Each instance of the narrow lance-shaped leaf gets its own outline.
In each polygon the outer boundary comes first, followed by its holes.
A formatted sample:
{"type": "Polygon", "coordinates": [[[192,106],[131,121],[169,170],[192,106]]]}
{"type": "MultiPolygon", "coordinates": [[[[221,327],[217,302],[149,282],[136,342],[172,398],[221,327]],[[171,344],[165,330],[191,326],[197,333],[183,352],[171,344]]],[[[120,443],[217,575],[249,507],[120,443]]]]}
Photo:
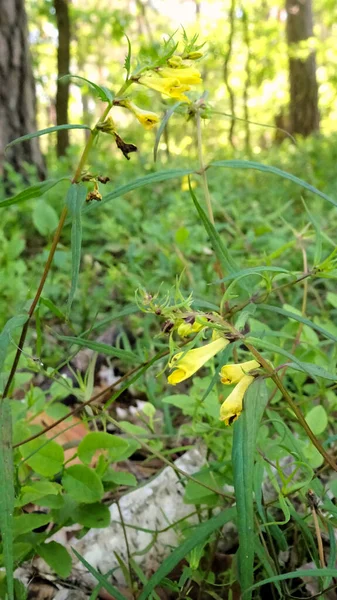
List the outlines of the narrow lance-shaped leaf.
{"type": "Polygon", "coordinates": [[[210,164],[209,167],[218,167],[240,169],[244,170],[249,169],[256,170],[276,175],[293,182],[298,185],[319,196],[335,206],[337,206],[337,202],[313,186],[301,179],[287,172],[275,167],[252,161],[234,160],[225,160],[221,161],[216,161],[210,164]]]}
{"type": "Polygon", "coordinates": [[[247,591],[253,583],[254,545],[254,517],[253,494],[255,453],[257,434],[263,412],[268,401],[268,394],[265,381],[258,378],[248,389],[244,402],[244,409],[240,417],[234,424],[232,458],[237,514],[237,525],[239,538],[238,567],[239,580],[243,596],[247,600],[251,599],[251,592],[247,591]]]}
{"type": "Polygon", "coordinates": [[[15,195],[11,197],[4,199],[0,201],[0,208],[6,207],[15,204],[19,204],[27,200],[38,198],[42,196],[50,189],[62,181],[70,180],[68,178],[64,177],[57,179],[50,179],[39,183],[34,185],[27,188],[15,195]]]}
{"type": "Polygon", "coordinates": [[[157,132],[156,135],[154,146],[154,162],[156,162],[157,158],[158,148],[161,137],[164,130],[170,118],[174,113],[179,106],[180,106],[181,102],[179,101],[167,110],[162,121],[161,122],[157,132]]]}
{"type": "Polygon", "coordinates": [[[220,236],[202,208],[201,207],[195,195],[190,184],[189,188],[192,199],[202,222],[212,244],[214,250],[218,259],[226,273],[236,273],[239,269],[231,255],[229,251],[224,244],[220,236]]]}
{"type": "Polygon", "coordinates": [[[65,124],[63,125],[54,126],[25,135],[15,139],[6,146],[6,150],[11,147],[19,143],[21,143],[37,137],[43,136],[44,135],[62,130],[79,129],[85,129],[90,130],[90,127],[88,125],[74,124],[65,124]]]}
{"type": "Polygon", "coordinates": [[[114,94],[111,90],[104,86],[99,85],[81,76],[68,74],[59,78],[59,81],[66,79],[75,79],[80,80],[86,83],[93,89],[94,89],[97,95],[102,101],[112,104],[114,98],[114,94]]]}
{"type": "Polygon", "coordinates": [[[81,255],[82,231],[81,213],[83,204],[86,196],[86,189],[84,185],[77,184],[73,184],[69,189],[67,196],[67,202],[70,214],[72,219],[71,240],[72,266],[71,279],[71,287],[68,301],[67,314],[69,316],[71,307],[76,291],[80,267],[81,255]]]}

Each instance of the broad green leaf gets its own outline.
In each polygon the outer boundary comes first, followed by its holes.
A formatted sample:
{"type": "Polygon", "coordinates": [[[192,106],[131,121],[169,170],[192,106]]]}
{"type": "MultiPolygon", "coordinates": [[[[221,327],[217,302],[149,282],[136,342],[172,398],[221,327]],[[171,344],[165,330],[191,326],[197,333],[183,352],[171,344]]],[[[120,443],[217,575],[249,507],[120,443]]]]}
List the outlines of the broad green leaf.
{"type": "Polygon", "coordinates": [[[232,455],[233,472],[237,514],[237,524],[239,539],[238,562],[238,569],[240,586],[245,599],[250,600],[252,594],[247,591],[253,583],[254,549],[254,543],[255,537],[253,496],[254,478],[254,467],[257,435],[263,413],[268,401],[268,393],[265,381],[261,379],[257,379],[250,385],[244,399],[244,409],[238,420],[234,423],[232,455]]]}
{"type": "MultiPolygon", "coordinates": [[[[65,79],[76,79],[84,82],[88,84],[96,93],[99,98],[103,101],[109,103],[107,104],[112,104],[114,98],[114,94],[111,90],[104,86],[99,85],[83,77],[76,75],[67,74],[59,78],[59,82],[65,79]]],[[[91,129],[87,125],[86,128],[91,129]]]]}
{"type": "Polygon", "coordinates": [[[141,361],[134,353],[102,343],[96,342],[78,337],[66,336],[59,336],[59,340],[65,341],[71,344],[75,344],[82,347],[88,348],[96,352],[109,356],[115,357],[125,361],[125,362],[138,363],[141,361]]]}
{"type": "Polygon", "coordinates": [[[33,211],[33,223],[38,232],[43,236],[48,236],[53,233],[57,226],[59,221],[58,216],[54,208],[47,203],[47,202],[43,200],[39,200],[36,204],[33,211]]]}
{"type": "Polygon", "coordinates": [[[93,503],[98,501],[102,498],[104,491],[102,483],[95,471],[87,466],[83,465],[73,465],[66,469],[63,476],[62,481],[64,488],[73,499],[81,503],[93,503]]]}
{"type": "Polygon", "coordinates": [[[47,440],[43,437],[41,437],[25,444],[20,447],[21,454],[26,463],[37,473],[45,477],[51,477],[62,470],[64,459],[64,452],[62,447],[53,440],[47,440]]]}
{"type": "Polygon", "coordinates": [[[72,184],[68,191],[66,201],[72,219],[71,236],[72,270],[71,268],[71,287],[69,295],[67,310],[67,315],[69,315],[72,303],[76,292],[80,268],[82,237],[82,227],[81,214],[86,195],[86,189],[84,185],[76,184],[72,184]]]}
{"type": "Polygon", "coordinates": [[[333,205],[337,207],[337,202],[313,186],[301,179],[293,175],[278,168],[252,161],[234,160],[224,160],[222,161],[217,161],[210,163],[209,167],[216,167],[240,169],[244,170],[251,169],[260,171],[276,175],[291,181],[324,199],[333,205]]]}
{"type": "Polygon", "coordinates": [[[184,503],[197,505],[204,504],[210,504],[211,506],[218,500],[218,496],[210,489],[205,488],[204,486],[198,485],[197,480],[215,490],[219,490],[219,493],[222,493],[222,488],[226,481],[226,478],[215,472],[209,468],[208,470],[204,469],[193,475],[194,480],[189,480],[186,485],[184,497],[184,503]]]}
{"type": "Polygon", "coordinates": [[[337,294],[332,292],[328,292],[326,296],[327,301],[335,308],[337,308],[337,294]]]}
{"type": "Polygon", "coordinates": [[[97,450],[105,449],[108,450],[109,459],[112,461],[118,461],[120,456],[124,454],[128,447],[128,442],[123,438],[104,432],[90,432],[81,441],[78,447],[78,456],[82,462],[89,464],[97,450]]]}
{"type": "Polygon", "coordinates": [[[98,503],[86,504],[81,506],[76,509],[74,515],[74,520],[80,524],[88,528],[103,528],[108,527],[110,523],[111,517],[109,509],[106,505],[96,502],[98,503]]]}
{"type": "Polygon", "coordinates": [[[51,516],[48,514],[41,514],[32,513],[28,514],[22,514],[13,518],[13,534],[15,538],[19,536],[32,531],[48,524],[51,520],[51,516]]]}
{"type": "Polygon", "coordinates": [[[205,522],[199,524],[192,529],[191,534],[181,545],[174,549],[170,555],[166,558],[145,586],[137,600],[146,600],[163,579],[170,573],[178,563],[180,563],[193,548],[202,543],[209,538],[214,531],[218,531],[227,523],[231,521],[235,518],[236,511],[235,507],[227,509],[216,516],[205,522]]]}
{"type": "Polygon", "coordinates": [[[59,484],[47,481],[33,481],[28,484],[23,486],[20,491],[20,498],[16,501],[15,505],[19,507],[24,506],[30,503],[37,503],[37,501],[47,495],[58,495],[62,489],[59,484]]]}
{"type": "Polygon", "coordinates": [[[30,134],[27,134],[16,139],[12,141],[6,146],[6,150],[11,147],[17,144],[31,139],[62,130],[79,129],[85,129],[90,130],[90,127],[86,125],[74,124],[66,124],[54,126],[37,131],[30,134]]]}
{"type": "Polygon", "coordinates": [[[321,435],[326,429],[328,425],[328,416],[324,407],[320,403],[318,406],[314,406],[308,413],[305,418],[305,419],[309,426],[312,432],[316,435],[321,435]]]}
{"type": "Polygon", "coordinates": [[[165,404],[169,404],[176,407],[181,409],[182,413],[185,415],[193,415],[196,407],[197,400],[190,396],[183,394],[174,394],[166,397],[161,400],[165,404]]]}
{"type": "Polygon", "coordinates": [[[34,199],[40,197],[46,193],[50,189],[62,181],[68,180],[68,178],[63,177],[58,179],[50,179],[26,188],[26,189],[11,197],[1,200],[0,201],[0,208],[23,202],[27,200],[34,199]]]}
{"type": "Polygon", "coordinates": [[[103,475],[103,482],[109,482],[113,483],[117,485],[130,486],[137,486],[137,480],[135,476],[131,473],[123,471],[115,471],[110,469],[103,475]]]}
{"type": "MultiPolygon", "coordinates": [[[[0,530],[2,538],[3,552],[3,561],[7,576],[7,588],[8,600],[14,600],[14,589],[13,570],[14,566],[13,547],[13,522],[14,500],[14,472],[12,442],[12,421],[10,401],[6,399],[0,399],[0,478],[1,482],[0,505],[0,530]]],[[[4,333],[2,332],[0,339],[4,333]]]]}
{"type": "Polygon", "coordinates": [[[112,585],[106,577],[99,572],[93,567],[78,553],[74,547],[71,548],[73,552],[78,559],[88,570],[107,592],[111,594],[114,600],[127,600],[126,596],[123,595],[119,590],[119,589],[112,585]]]}
{"type": "Polygon", "coordinates": [[[72,562],[71,557],[65,547],[55,541],[51,541],[40,545],[36,548],[36,552],[40,555],[56,574],[65,579],[70,575],[72,567],[72,562]]]}

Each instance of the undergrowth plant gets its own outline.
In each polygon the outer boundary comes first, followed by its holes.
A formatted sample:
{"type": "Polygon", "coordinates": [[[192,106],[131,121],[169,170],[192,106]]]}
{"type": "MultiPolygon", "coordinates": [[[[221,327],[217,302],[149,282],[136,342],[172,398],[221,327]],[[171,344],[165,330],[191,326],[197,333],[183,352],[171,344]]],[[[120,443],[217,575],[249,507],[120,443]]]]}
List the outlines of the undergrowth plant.
{"type": "MultiPolygon", "coordinates": [[[[71,572],[71,554],[57,542],[47,540],[62,527],[76,523],[82,526],[81,535],[91,528],[108,527],[111,513],[103,500],[105,493],[138,484],[133,474],[113,468],[141,448],[175,470],[184,486],[184,501],[193,506],[199,520],[179,527],[180,542],[149,580],[130,556],[118,558],[134,597],[146,600],[160,584],[180,597],[232,597],[238,583],[244,598],[260,597],[260,587],[266,584],[273,598],[289,596],[302,589],[306,562],[314,563],[310,571],[322,596],[334,584],[337,549],[334,535],[337,513],[333,499],[337,493],[333,412],[336,407],[336,352],[337,330],[326,304],[337,308],[337,296],[329,287],[336,277],[336,245],[322,229],[316,212],[309,203],[312,195],[333,212],[337,202],[303,179],[269,164],[237,159],[208,162],[203,143],[204,125],[222,113],[192,87],[202,84],[196,64],[204,52],[196,37],[189,41],[184,33],[181,45],[170,38],[154,57],[141,56],[134,67],[130,44],[125,62],[126,78],[117,92],[74,75],[71,81],[88,86],[106,106],[95,126],[73,124],[49,128],[13,141],[11,145],[64,128],[91,131],[72,179],[63,176],[35,184],[0,202],[1,209],[41,197],[33,219],[47,232],[53,219],[44,206],[43,195],[57,185],[67,186],[66,197],[35,294],[27,296],[26,308],[8,320],[0,335],[0,358],[2,397],[0,405],[0,472],[3,490],[0,496],[1,558],[7,576],[0,582],[1,598],[25,598],[25,588],[13,578],[14,567],[38,554],[64,580],[71,572]],[[182,223],[175,241],[184,268],[168,291],[147,288],[146,277],[136,292],[136,301],[82,329],[71,310],[78,286],[82,252],[82,222],[90,224],[122,195],[141,190],[182,180],[185,209],[195,224],[182,223]],[[126,142],[114,112],[115,106],[126,110],[147,130],[159,125],[154,146],[156,159],[164,128],[171,116],[194,123],[197,163],[184,168],[157,170],[119,185],[109,169],[95,173],[90,158],[104,136],[110,136],[127,160],[138,150],[134,140],[126,142]],[[288,223],[280,208],[268,215],[268,198],[261,198],[259,219],[255,223],[256,202],[237,208],[237,219],[223,206],[221,191],[211,191],[218,177],[223,182],[229,169],[240,170],[243,180],[257,170],[267,178],[290,182],[289,190],[302,189],[297,209],[305,223],[288,223]],[[73,371],[73,378],[63,376],[61,369],[82,347],[118,362],[122,373],[116,382],[96,393],[94,389],[95,354],[84,375],[73,371]],[[43,293],[63,231],[70,224],[71,264],[70,290],[66,307],[43,293]],[[140,414],[142,427],[116,420],[109,408],[132,384],[145,392],[148,400],[140,414]],[[199,445],[204,456],[202,468],[191,477],[167,458],[165,442],[168,433],[174,440],[172,451],[181,451],[180,438],[199,445]],[[227,570],[215,569],[215,558],[222,542],[224,524],[235,522],[239,548],[227,570]],[[174,100],[163,118],[136,105],[134,95],[142,86],[174,100]],[[136,339],[130,341],[124,331],[115,347],[95,340],[98,331],[123,318],[137,325],[136,339]],[[62,326],[55,335],[63,350],[58,366],[46,361],[45,315],[49,312],[62,326]],[[64,423],[64,430],[73,428],[77,414],[89,428],[69,458],[55,428],[64,423]],[[179,241],[195,234],[199,244],[193,261],[179,249],[179,241]],[[163,411],[163,436],[155,428],[155,408],[163,411]],[[179,581],[170,578],[171,570],[185,558],[179,581]],[[194,279],[194,262],[203,266],[203,283],[194,279]],[[76,407],[70,411],[62,401],[70,395],[76,398],[76,407]],[[294,537],[301,539],[295,560],[291,555],[294,537]],[[124,436],[108,433],[107,425],[115,426],[124,436]],[[51,383],[47,390],[38,386],[41,377],[51,383]],[[52,420],[46,427],[40,417],[43,412],[52,420]],[[178,428],[174,423],[177,415],[184,417],[178,428]],[[39,508],[29,513],[27,505],[39,508]],[[162,374],[170,368],[166,382],[162,374]],[[105,192],[108,183],[114,190],[105,192]]],[[[104,266],[85,256],[81,264],[88,296],[95,295],[96,276],[104,266]]],[[[124,598],[122,593],[73,549],[75,554],[113,597],[124,598]]],[[[29,293],[10,279],[7,283],[8,296],[29,293]]],[[[6,239],[13,261],[20,254],[6,239]]],[[[127,268],[120,264],[120,273],[127,277],[127,268]]],[[[123,222],[123,214],[114,214],[114,218],[123,222]]]]}

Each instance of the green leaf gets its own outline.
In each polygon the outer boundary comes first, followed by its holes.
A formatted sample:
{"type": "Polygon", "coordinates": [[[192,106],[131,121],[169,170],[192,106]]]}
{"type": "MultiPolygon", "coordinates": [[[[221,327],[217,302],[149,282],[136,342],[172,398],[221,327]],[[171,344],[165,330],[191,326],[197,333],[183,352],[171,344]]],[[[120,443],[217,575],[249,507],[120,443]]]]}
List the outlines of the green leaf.
{"type": "Polygon", "coordinates": [[[41,437],[25,444],[20,447],[21,454],[27,464],[37,473],[45,477],[51,477],[62,470],[64,459],[64,452],[62,447],[53,440],[47,440],[41,437]]]}
{"type": "Polygon", "coordinates": [[[111,517],[109,508],[105,505],[98,502],[96,503],[88,504],[80,506],[75,511],[74,516],[74,520],[80,524],[88,528],[103,528],[108,527],[110,523],[111,517]]]}
{"type": "Polygon", "coordinates": [[[124,454],[128,447],[128,442],[123,438],[104,432],[90,432],[81,441],[78,447],[78,456],[82,462],[89,464],[97,450],[104,449],[108,449],[109,459],[112,461],[118,461],[120,456],[124,454]]]}
{"type": "MultiPolygon", "coordinates": [[[[77,79],[83,81],[89,85],[96,93],[99,98],[103,101],[109,103],[107,104],[112,104],[114,97],[114,93],[105,86],[101,86],[83,77],[75,75],[68,74],[59,78],[59,82],[65,79],[77,79]]],[[[85,128],[90,129],[87,125],[85,128]]]]}
{"type": "Polygon", "coordinates": [[[217,531],[227,523],[234,519],[236,512],[235,506],[220,513],[216,516],[205,522],[200,524],[193,528],[191,535],[179,546],[173,550],[171,554],[166,558],[145,586],[137,600],[146,600],[161,581],[165,577],[169,574],[180,561],[184,559],[189,552],[199,544],[203,543],[207,539],[209,538],[214,531],[217,531]]]}
{"type": "Polygon", "coordinates": [[[27,320],[28,315],[18,315],[13,317],[7,321],[0,335],[0,374],[3,368],[8,349],[9,344],[12,338],[12,333],[15,329],[24,325],[27,320]]]}
{"type": "Polygon", "coordinates": [[[115,357],[125,361],[126,362],[137,363],[141,362],[139,358],[131,352],[111,346],[107,344],[96,342],[78,337],[66,336],[58,336],[60,340],[65,341],[71,344],[75,344],[82,347],[88,348],[96,352],[109,356],[115,357]]]}
{"type": "Polygon", "coordinates": [[[72,266],[71,279],[71,287],[68,301],[67,314],[69,316],[71,307],[77,288],[81,257],[82,233],[82,226],[81,215],[82,209],[86,196],[86,189],[84,185],[74,184],[69,188],[66,200],[72,220],[71,237],[72,266]]]}
{"type": "Polygon", "coordinates": [[[297,578],[318,577],[330,577],[337,578],[337,569],[325,568],[327,569],[299,569],[295,571],[271,577],[258,582],[250,587],[249,591],[270,583],[274,583],[280,581],[297,578]]]}
{"type": "Polygon", "coordinates": [[[48,236],[53,233],[57,226],[59,221],[58,216],[56,212],[53,207],[43,200],[39,200],[36,204],[33,211],[33,222],[35,227],[39,233],[43,236],[48,236]]]}
{"type": "Polygon", "coordinates": [[[47,191],[62,181],[69,180],[65,177],[57,179],[50,179],[34,185],[29,187],[15,195],[6,199],[0,200],[0,208],[9,206],[15,204],[19,204],[24,201],[40,197],[44,195],[47,191]]]}
{"type": "Polygon", "coordinates": [[[42,297],[40,299],[40,304],[45,306],[57,317],[62,320],[65,320],[66,318],[65,314],[55,305],[53,301],[48,298],[42,297]]]}
{"type": "Polygon", "coordinates": [[[72,550],[75,555],[80,561],[96,579],[107,592],[111,594],[114,600],[128,600],[116,587],[111,584],[105,576],[100,573],[93,567],[77,552],[75,548],[72,547],[72,550]]]}
{"type": "Polygon", "coordinates": [[[122,471],[115,471],[110,469],[103,475],[103,482],[109,482],[113,483],[117,485],[130,486],[137,486],[137,480],[135,476],[131,473],[122,471]]]}
{"type": "Polygon", "coordinates": [[[124,65],[125,70],[126,68],[127,74],[127,80],[129,79],[131,67],[131,45],[129,37],[124,33],[125,36],[127,40],[128,46],[128,52],[125,58],[124,65]]]}
{"type": "Polygon", "coordinates": [[[13,518],[13,534],[15,538],[26,533],[28,533],[43,526],[48,524],[51,520],[51,516],[48,514],[39,514],[32,513],[28,514],[22,514],[13,518]]]}
{"type": "Polygon", "coordinates": [[[264,304],[257,304],[258,309],[267,310],[267,311],[276,313],[304,324],[316,331],[320,333],[325,337],[334,341],[337,342],[337,337],[327,330],[308,319],[295,312],[289,311],[275,306],[264,304]]]}
{"type": "MultiPolygon", "coordinates": [[[[0,530],[2,538],[4,560],[3,561],[7,576],[7,588],[8,600],[14,600],[14,589],[13,570],[14,566],[13,547],[13,526],[12,522],[14,507],[14,472],[12,442],[12,421],[10,401],[3,398],[0,402],[0,478],[1,482],[0,505],[0,530]]],[[[1,359],[1,347],[0,349],[0,361],[1,359]]]]}
{"type": "Polygon", "coordinates": [[[192,187],[190,185],[190,192],[191,196],[200,218],[209,237],[214,250],[217,257],[223,269],[227,273],[234,273],[238,271],[238,268],[236,264],[229,251],[224,244],[220,236],[213,225],[208,218],[198,202],[196,196],[193,191],[192,187]]]}
{"type": "Polygon", "coordinates": [[[290,274],[291,272],[288,270],[283,268],[270,266],[256,266],[258,267],[247,268],[230,274],[225,277],[212,283],[217,284],[222,282],[226,282],[234,280],[237,278],[241,278],[245,276],[257,274],[265,272],[274,272],[290,274]]]}
{"type": "Polygon", "coordinates": [[[237,513],[237,524],[239,540],[238,565],[239,581],[243,595],[247,600],[251,599],[251,593],[247,592],[254,580],[253,574],[254,556],[254,510],[253,501],[254,467],[257,435],[261,419],[268,400],[268,393],[265,381],[257,378],[249,387],[244,399],[244,409],[239,419],[234,423],[232,457],[233,471],[237,513]]]}
{"type": "Polygon", "coordinates": [[[224,160],[222,161],[216,161],[210,164],[209,167],[216,167],[240,169],[244,170],[251,169],[260,171],[276,175],[291,181],[324,199],[333,205],[337,207],[337,202],[313,186],[301,179],[289,173],[275,167],[251,161],[235,160],[224,160]]]}
{"type": "Polygon", "coordinates": [[[104,491],[102,483],[95,471],[84,465],[73,465],[65,470],[62,480],[62,484],[64,488],[75,501],[82,503],[93,503],[98,501],[102,498],[104,491]]]}
{"type": "Polygon", "coordinates": [[[152,173],[123,185],[119,186],[113,191],[104,196],[102,201],[100,203],[92,203],[83,208],[83,213],[85,213],[97,209],[98,204],[100,207],[116,198],[125,194],[131,191],[142,187],[148,185],[152,186],[153,184],[173,179],[177,179],[194,172],[194,169],[176,169],[174,170],[169,170],[152,173]]]}
{"type": "Polygon", "coordinates": [[[15,139],[6,146],[6,151],[10,147],[22,142],[27,141],[33,138],[39,137],[44,135],[62,130],[79,129],[85,129],[90,130],[90,127],[86,125],[74,124],[65,124],[63,125],[54,126],[25,135],[15,139]]]}
{"type": "Polygon", "coordinates": [[[219,490],[220,494],[222,491],[222,487],[225,482],[225,478],[209,468],[208,469],[204,469],[193,475],[194,480],[188,480],[185,490],[184,499],[184,503],[189,504],[196,504],[194,505],[206,504],[213,505],[215,500],[219,500],[217,494],[201,485],[198,485],[197,480],[215,490],[219,490]]]}
{"type": "Polygon", "coordinates": [[[36,550],[37,554],[39,554],[57,575],[65,579],[70,575],[72,568],[72,562],[71,557],[67,550],[60,544],[54,541],[52,541],[38,546],[36,550]]]}
{"type": "Polygon", "coordinates": [[[28,484],[23,486],[20,491],[20,498],[16,501],[16,506],[20,507],[30,503],[38,503],[37,501],[47,495],[58,495],[62,489],[59,484],[46,481],[33,481],[28,484]]]}
{"type": "Polygon", "coordinates": [[[326,296],[327,301],[335,308],[337,308],[337,294],[332,292],[328,292],[326,296]]]}
{"type": "Polygon", "coordinates": [[[328,417],[325,408],[321,405],[317,405],[312,408],[306,415],[305,419],[312,431],[315,435],[319,435],[323,433],[328,425],[328,417]]]}

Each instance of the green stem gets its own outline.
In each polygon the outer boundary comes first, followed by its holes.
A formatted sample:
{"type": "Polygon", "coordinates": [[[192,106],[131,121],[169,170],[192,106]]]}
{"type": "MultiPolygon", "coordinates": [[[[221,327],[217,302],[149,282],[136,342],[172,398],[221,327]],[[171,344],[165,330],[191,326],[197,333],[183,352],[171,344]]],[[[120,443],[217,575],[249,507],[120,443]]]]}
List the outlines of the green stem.
{"type": "MultiPolygon", "coordinates": [[[[15,356],[7,382],[3,394],[3,398],[7,397],[16,372],[27,334],[30,322],[43,290],[45,282],[49,273],[56,249],[60,239],[63,228],[68,212],[67,206],[64,206],[62,210],[57,228],[55,232],[47,260],[45,264],[41,279],[28,313],[28,317],[23,327],[15,356]]],[[[76,184],[79,180],[90,151],[98,132],[96,126],[91,132],[82,154],[73,178],[71,184],[76,184]]],[[[111,109],[111,105],[108,105],[105,110],[99,122],[104,120],[111,109]]]]}
{"type": "Polygon", "coordinates": [[[208,184],[206,173],[206,167],[204,162],[202,146],[202,139],[201,122],[200,111],[197,109],[196,116],[197,142],[198,157],[200,169],[200,173],[202,178],[204,193],[209,219],[214,226],[214,218],[211,200],[208,184]]]}

